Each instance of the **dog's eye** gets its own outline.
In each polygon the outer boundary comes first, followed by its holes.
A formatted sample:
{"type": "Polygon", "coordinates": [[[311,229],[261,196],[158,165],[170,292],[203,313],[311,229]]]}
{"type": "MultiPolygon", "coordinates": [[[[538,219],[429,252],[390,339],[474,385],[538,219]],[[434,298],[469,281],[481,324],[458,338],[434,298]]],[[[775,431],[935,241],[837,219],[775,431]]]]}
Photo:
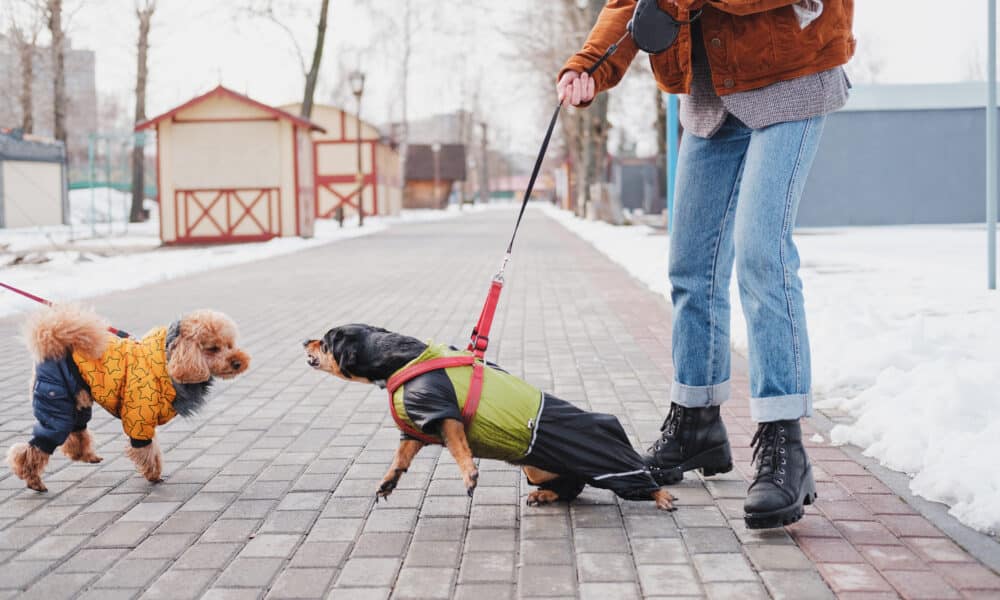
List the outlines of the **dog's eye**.
{"type": "Polygon", "coordinates": [[[320,350],[324,353],[328,353],[328,347],[326,343],[327,342],[320,342],[320,350]]]}

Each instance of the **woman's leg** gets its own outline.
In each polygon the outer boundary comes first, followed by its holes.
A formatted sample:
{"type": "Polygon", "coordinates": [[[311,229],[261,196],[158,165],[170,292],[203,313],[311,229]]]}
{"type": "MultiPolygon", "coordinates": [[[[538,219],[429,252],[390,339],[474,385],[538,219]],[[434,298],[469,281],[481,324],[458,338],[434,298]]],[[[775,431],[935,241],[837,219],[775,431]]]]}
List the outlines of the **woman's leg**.
{"type": "Polygon", "coordinates": [[[749,340],[751,417],[760,424],[753,440],[756,472],[745,502],[746,524],[751,529],[778,527],[800,520],[804,505],[815,499],[815,483],[803,444],[799,419],[812,413],[810,356],[798,254],[792,235],[799,203],[820,139],[825,120],[824,116],[776,125],[753,132],[746,158],[736,218],[735,239],[737,274],[749,340]]]}
{"type": "Polygon", "coordinates": [[[799,255],[792,235],[799,202],[823,130],[824,116],[805,120],[780,124],[753,132],[747,153],[735,222],[736,266],[740,295],[748,330],[750,368],[751,414],[756,422],[767,422],[811,416],[810,354],[803,299],[802,282],[798,275],[799,255]]]}
{"type": "Polygon", "coordinates": [[[718,133],[709,140],[686,134],[681,144],[671,238],[669,271],[673,305],[672,351],[674,370],[670,413],[663,425],[661,438],[650,448],[644,460],[660,484],[669,485],[681,480],[685,471],[701,469],[704,475],[728,472],[732,468],[731,453],[725,428],[719,414],[719,406],[730,397],[729,323],[730,319],[729,288],[734,258],[733,231],[743,166],[752,131],[734,117],[729,117],[718,133]]]}

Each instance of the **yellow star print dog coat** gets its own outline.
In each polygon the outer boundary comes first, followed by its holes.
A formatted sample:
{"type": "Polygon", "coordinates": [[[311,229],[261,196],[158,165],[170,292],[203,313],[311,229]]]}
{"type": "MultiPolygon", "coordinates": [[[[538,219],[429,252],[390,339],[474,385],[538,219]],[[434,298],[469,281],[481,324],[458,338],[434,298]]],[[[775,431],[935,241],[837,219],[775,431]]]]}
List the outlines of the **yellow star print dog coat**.
{"type": "Polygon", "coordinates": [[[76,399],[81,391],[88,391],[96,403],[121,420],[123,429],[134,447],[147,446],[155,435],[155,428],[170,421],[177,413],[173,405],[177,392],[167,372],[167,329],[162,327],[153,330],[140,340],[110,337],[101,357],[95,361],[75,352],[62,358],[46,360],[36,366],[32,409],[37,420],[30,444],[50,454],[73,432],[85,429],[92,415],[91,407],[79,408],[76,399]]]}
{"type": "Polygon", "coordinates": [[[151,331],[141,340],[112,338],[100,359],[94,361],[74,352],[73,359],[95,402],[120,419],[125,433],[134,440],[148,441],[154,437],[156,426],[165,424],[177,414],[172,405],[176,392],[167,371],[166,346],[166,328],[161,327],[151,331]]]}

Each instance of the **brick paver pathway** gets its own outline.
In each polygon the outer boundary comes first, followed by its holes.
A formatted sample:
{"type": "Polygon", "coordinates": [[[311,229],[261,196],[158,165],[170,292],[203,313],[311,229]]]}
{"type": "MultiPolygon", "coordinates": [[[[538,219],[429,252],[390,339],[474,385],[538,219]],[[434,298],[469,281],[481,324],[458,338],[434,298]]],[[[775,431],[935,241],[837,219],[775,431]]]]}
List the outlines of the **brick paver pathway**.
{"type": "MultiPolygon", "coordinates": [[[[117,324],[134,332],[168,321],[184,310],[210,305],[236,317],[255,360],[248,375],[220,388],[204,413],[194,420],[178,419],[159,430],[166,457],[166,483],[152,487],[132,472],[117,421],[98,410],[92,423],[106,462],[98,466],[71,464],[58,453],[48,472],[49,494],[29,492],[0,467],[0,597],[173,598],[478,598],[539,597],[630,598],[645,597],[774,598],[971,598],[1000,596],[1000,578],[974,560],[837,448],[812,447],[821,499],[800,525],[756,534],[743,529],[741,508],[749,466],[751,425],[744,395],[725,410],[739,469],[706,482],[693,475],[673,490],[681,501],[677,513],[658,513],[650,503],[620,502],[601,490],[589,490],[572,506],[529,508],[523,502],[528,487],[518,471],[501,463],[484,462],[476,497],[467,499],[450,456],[425,449],[388,503],[373,506],[373,494],[397,441],[382,390],[341,383],[306,368],[298,341],[350,320],[374,323],[424,338],[463,343],[511,225],[512,213],[491,211],[444,222],[401,226],[386,233],[93,300],[117,324]]],[[[529,213],[498,319],[492,352],[506,368],[565,399],[619,416],[645,446],[656,436],[669,393],[669,306],[587,245],[538,213],[529,213]]],[[[25,438],[33,424],[26,388],[30,362],[15,337],[21,319],[0,320],[0,448],[25,438]]],[[[745,390],[745,368],[737,366],[737,390],[745,390]]]]}

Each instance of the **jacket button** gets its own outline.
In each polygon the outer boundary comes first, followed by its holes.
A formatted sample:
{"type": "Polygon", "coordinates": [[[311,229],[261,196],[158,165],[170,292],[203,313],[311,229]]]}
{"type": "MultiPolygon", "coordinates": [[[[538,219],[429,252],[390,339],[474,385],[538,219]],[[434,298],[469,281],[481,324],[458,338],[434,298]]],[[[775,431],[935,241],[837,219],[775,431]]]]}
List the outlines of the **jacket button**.
{"type": "Polygon", "coordinates": [[[724,85],[728,90],[728,88],[732,88],[736,85],[733,79],[727,79],[724,81],[724,85]]]}
{"type": "Polygon", "coordinates": [[[50,391],[49,394],[50,397],[54,397],[56,395],[54,391],[50,391]]]}
{"type": "Polygon", "coordinates": [[[711,45],[716,48],[721,48],[722,46],[722,42],[720,38],[716,37],[711,39],[711,45]]]}

